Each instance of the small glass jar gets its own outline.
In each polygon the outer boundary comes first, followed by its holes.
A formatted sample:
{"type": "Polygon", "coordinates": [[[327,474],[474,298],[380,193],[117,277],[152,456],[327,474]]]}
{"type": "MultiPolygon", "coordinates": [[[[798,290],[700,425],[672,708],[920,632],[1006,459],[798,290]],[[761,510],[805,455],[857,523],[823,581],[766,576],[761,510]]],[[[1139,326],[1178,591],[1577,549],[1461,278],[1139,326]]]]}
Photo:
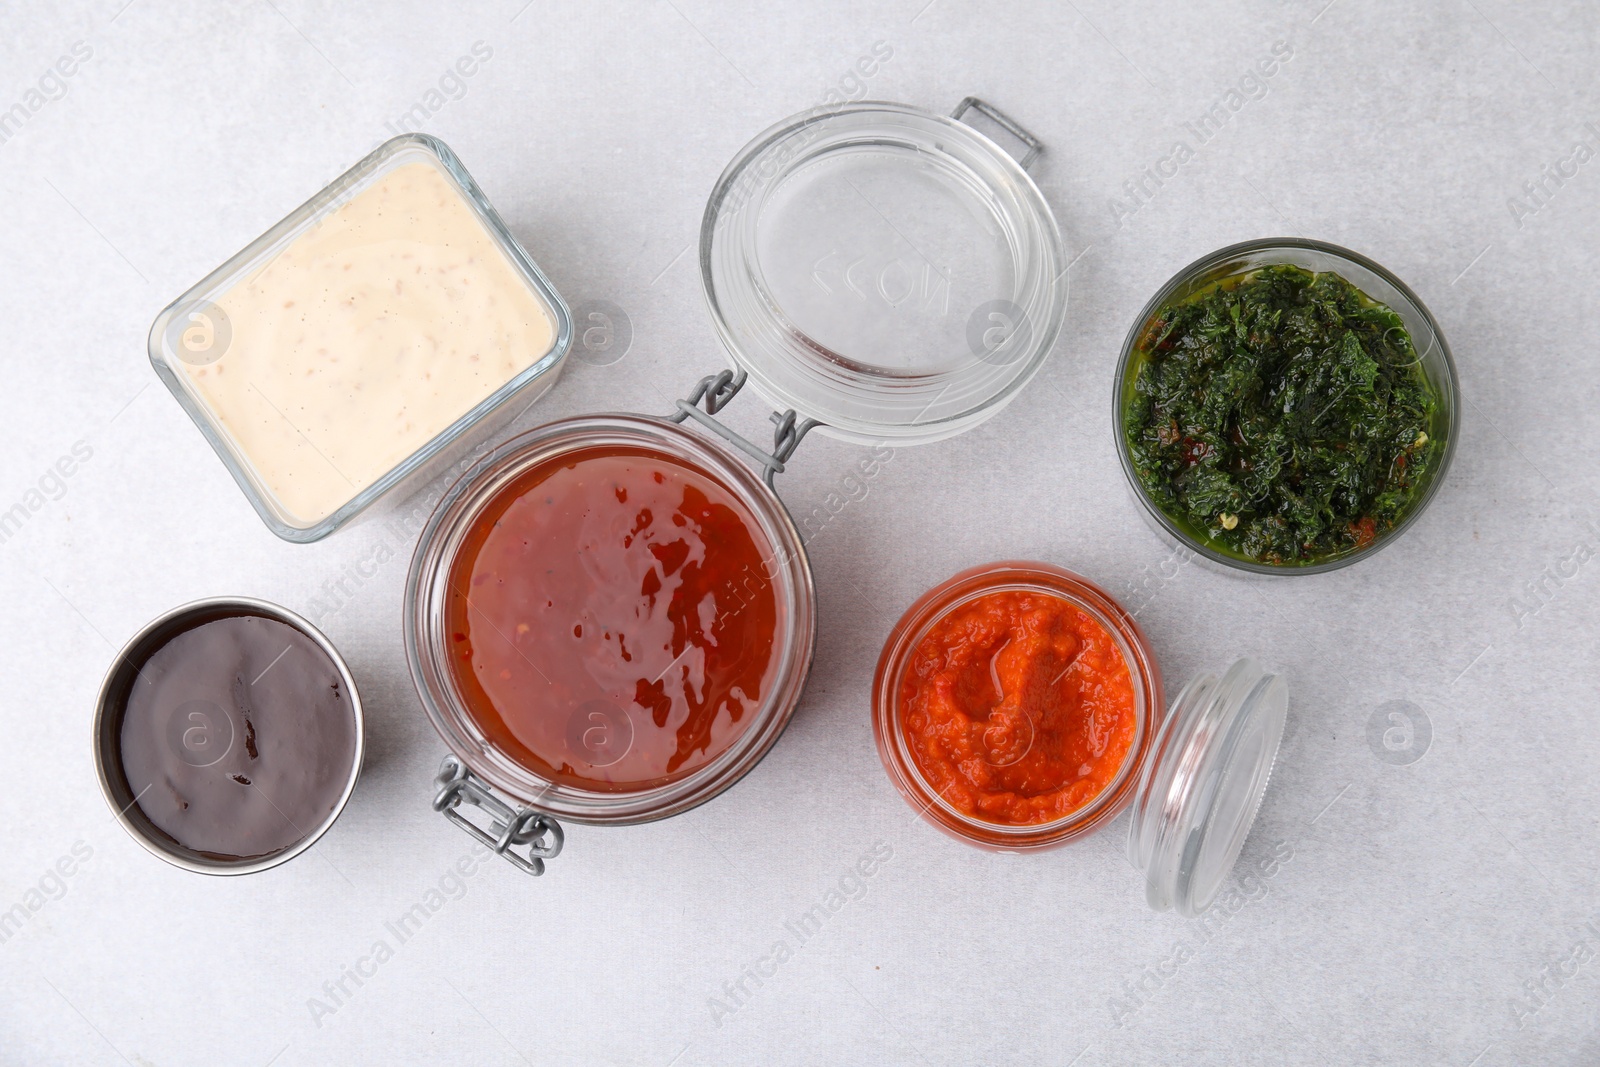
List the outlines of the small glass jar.
{"type": "Polygon", "coordinates": [[[1440,326],[1418,296],[1396,276],[1365,256],[1329,243],[1297,238],[1272,238],[1231,245],[1200,258],[1174,275],[1147,303],[1132,324],[1121,351],[1114,380],[1113,421],[1118,454],[1131,491],[1148,523],[1167,541],[1186,549],[1215,570],[1281,575],[1309,575],[1335,570],[1366,558],[1395,540],[1419,518],[1442,484],[1454,453],[1461,400],[1454,362],[1440,326]],[[1183,300],[1221,279],[1274,265],[1291,265],[1312,272],[1333,272],[1398,314],[1411,338],[1426,377],[1438,401],[1428,432],[1437,460],[1405,515],[1393,527],[1379,532],[1366,546],[1317,563],[1272,565],[1219,550],[1163,510],[1146,492],[1134,470],[1125,426],[1126,410],[1143,360],[1138,344],[1161,309],[1183,300]]]}
{"type": "Polygon", "coordinates": [[[873,728],[879,753],[888,775],[903,797],[932,825],[962,842],[998,851],[1023,852],[1056,847],[1098,831],[1128,807],[1134,808],[1127,845],[1130,862],[1145,875],[1147,900],[1153,908],[1193,916],[1209,908],[1237,858],[1260,805],[1283,732],[1287,709],[1287,684],[1246,657],[1236,661],[1220,680],[1205,674],[1190,681],[1168,708],[1155,655],[1134,617],[1093,582],[1061,567],[1039,562],[1006,561],[967,569],[928,591],[911,606],[891,631],[879,658],[872,689],[873,728]],[[1083,612],[1110,634],[1130,673],[1136,734],[1111,782],[1081,806],[1055,821],[1029,825],[1004,824],[975,817],[943,799],[920,770],[907,742],[901,690],[913,652],[938,622],[977,599],[1000,592],[1029,592],[1059,599],[1083,612]]]}
{"type": "MultiPolygon", "coordinates": [[[[393,137],[200,281],[157,315],[148,337],[149,358],[157,374],[205,437],[265,524],[281,539],[303,543],[322,539],[358,517],[382,498],[400,499],[493,434],[557,381],[573,336],[568,306],[510,231],[456,155],[441,140],[421,133],[393,137]],[[333,434],[346,418],[301,415],[303,398],[292,394],[269,396],[267,382],[251,382],[261,399],[260,417],[281,421],[284,440],[305,444],[313,467],[319,460],[343,479],[336,498],[312,509],[292,505],[262,468],[263,456],[251,452],[198,382],[198,375],[227,370],[226,355],[246,334],[257,330],[277,344],[291,320],[273,307],[245,321],[233,322],[224,305],[276,265],[297,241],[398,170],[419,163],[438,176],[446,201],[434,214],[453,219],[460,207],[470,241],[486,238],[484,259],[469,256],[453,289],[401,288],[410,274],[398,260],[406,258],[389,235],[352,226],[342,250],[398,257],[392,268],[359,291],[370,302],[377,282],[394,286],[394,301],[406,300],[435,314],[438,337],[391,337],[394,342],[450,345],[464,294],[502,280],[548,323],[550,340],[545,350],[515,354],[530,361],[469,406],[447,412],[450,421],[387,469],[349,477],[330,457],[333,445],[319,434],[333,434]]],[[[297,262],[283,268],[306,280],[308,294],[320,292],[330,282],[309,273],[327,262],[297,262]]],[[[510,350],[504,342],[492,351],[464,353],[460,375],[469,374],[466,364],[483,357],[482,367],[510,350]]],[[[352,393],[347,400],[353,408],[370,408],[370,400],[352,393]]],[[[424,233],[430,219],[409,217],[407,225],[424,233]]],[[[455,246],[433,233],[428,248],[455,246]]],[[[335,284],[353,284],[334,272],[335,284]]]]}
{"type": "Polygon", "coordinates": [[[861,103],[811,109],[761,133],[730,164],[710,196],[701,231],[701,272],[707,303],[733,368],[703,378],[667,417],[610,413],[560,420],[510,440],[476,463],[448,492],[422,534],[407,583],[405,629],[408,661],[427,714],[450,750],[437,780],[434,808],[527,873],[540,874],[565,841],[559,820],[624,825],[670,816],[713,798],[749,771],[775,743],[799,702],[815,643],[815,596],[802,540],[773,486],[808,431],[864,442],[915,443],[944,439],[991,417],[1015,396],[1048,357],[1066,312],[1065,259],[1054,218],[1025,169],[1043,148],[1033,136],[988,104],[968,97],[950,117],[899,104],[861,103]],[[449,671],[450,638],[443,621],[449,574],[467,531],[499,492],[522,472],[555,457],[629,442],[707,471],[747,508],[767,541],[780,621],[773,639],[778,677],[735,742],[693,773],[659,786],[626,791],[583,788],[540,773],[486,738],[449,671]],[[775,409],[772,446],[752,442],[715,417],[746,383],[775,409]],[[1023,145],[1021,161],[959,118],[978,112],[1023,145]],[[462,809],[473,804],[488,812],[487,825],[467,818],[462,809]]]}

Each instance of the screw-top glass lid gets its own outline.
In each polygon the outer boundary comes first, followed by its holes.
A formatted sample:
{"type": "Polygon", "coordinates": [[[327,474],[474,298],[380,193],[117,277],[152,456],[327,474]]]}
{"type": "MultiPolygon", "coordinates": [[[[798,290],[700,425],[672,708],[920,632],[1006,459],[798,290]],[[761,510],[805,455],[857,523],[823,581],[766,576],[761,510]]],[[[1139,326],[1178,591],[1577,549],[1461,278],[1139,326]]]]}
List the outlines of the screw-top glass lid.
{"type": "Polygon", "coordinates": [[[1177,697],[1146,762],[1132,813],[1128,846],[1129,860],[1146,874],[1147,898],[1152,907],[1192,917],[1206,910],[1219,893],[1256,818],[1285,727],[1288,689],[1282,676],[1267,673],[1251,658],[1238,659],[1220,681],[1208,674],[1193,679],[1177,697]]]}
{"type": "MultiPolygon", "coordinates": [[[[700,244],[702,278],[714,322],[735,364],[769,402],[823,423],[821,431],[856,440],[930,441],[953,435],[989,417],[1013,397],[1039,368],[1058,335],[1067,297],[1064,250],[1052,213],[1024,168],[994,141],[958,119],[899,104],[866,102],[806,111],[766,131],[744,148],[726,169],[707,204],[700,244]]],[[[956,112],[977,111],[1028,146],[1025,162],[1038,155],[1038,142],[1004,115],[970,97],[956,112]]]]}

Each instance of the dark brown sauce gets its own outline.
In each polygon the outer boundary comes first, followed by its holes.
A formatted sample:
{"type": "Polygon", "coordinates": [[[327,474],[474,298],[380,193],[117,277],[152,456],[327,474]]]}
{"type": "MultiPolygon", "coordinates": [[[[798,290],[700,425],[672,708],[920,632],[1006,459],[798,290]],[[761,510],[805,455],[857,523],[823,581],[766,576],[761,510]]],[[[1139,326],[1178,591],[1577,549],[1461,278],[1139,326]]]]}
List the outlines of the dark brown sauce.
{"type": "Polygon", "coordinates": [[[117,747],[122,771],[137,809],[152,826],[184,850],[212,860],[248,860],[274,856],[314,834],[338,806],[350,777],[357,747],[355,708],[336,664],[311,637],[282,621],[251,613],[208,617],[177,630],[145,654],[125,699],[117,747]]]}

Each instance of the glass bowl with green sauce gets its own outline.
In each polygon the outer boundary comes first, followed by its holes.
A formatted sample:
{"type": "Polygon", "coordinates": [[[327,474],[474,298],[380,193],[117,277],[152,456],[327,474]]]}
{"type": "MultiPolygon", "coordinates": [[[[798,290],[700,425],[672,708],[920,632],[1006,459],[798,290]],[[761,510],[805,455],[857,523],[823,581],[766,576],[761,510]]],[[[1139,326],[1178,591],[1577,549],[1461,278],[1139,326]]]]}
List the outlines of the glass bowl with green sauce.
{"type": "Polygon", "coordinates": [[[1393,541],[1420,516],[1442,483],[1454,450],[1460,399],[1454,363],[1439,325],[1415,293],[1389,271],[1358,253],[1324,242],[1278,237],[1233,245],[1209,254],[1180,271],[1145,305],[1124,342],[1115,379],[1114,422],[1120,460],[1135,496],[1155,527],[1201,558],[1231,569],[1268,574],[1312,574],[1347,566],[1393,541]]]}

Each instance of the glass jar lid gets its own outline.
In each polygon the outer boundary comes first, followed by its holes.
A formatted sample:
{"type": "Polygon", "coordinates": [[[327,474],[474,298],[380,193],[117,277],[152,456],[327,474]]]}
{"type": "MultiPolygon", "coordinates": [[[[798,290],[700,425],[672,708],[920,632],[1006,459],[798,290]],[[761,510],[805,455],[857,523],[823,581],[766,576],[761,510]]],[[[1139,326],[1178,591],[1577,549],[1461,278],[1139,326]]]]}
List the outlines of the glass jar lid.
{"type": "Polygon", "coordinates": [[[1236,660],[1220,681],[1210,673],[1196,677],[1181,691],[1162,725],[1136,791],[1128,840],[1128,859],[1146,875],[1147,900],[1153,908],[1192,917],[1204,912],[1217,896],[1255,820],[1284,731],[1287,708],[1287,682],[1247,657],[1236,660]]]}
{"type": "Polygon", "coordinates": [[[700,243],[701,275],[711,315],[734,364],[771,404],[817,421],[822,432],[852,440],[917,443],[950,437],[992,416],[1034,376],[1056,341],[1066,308],[1067,262],[1054,215],[1024,168],[1041,150],[1038,140],[988,104],[969,98],[949,117],[899,103],[865,102],[805,111],[763,132],[733,159],[714,188],[704,216],[700,243]],[[1021,163],[959,117],[970,110],[981,114],[1027,146],[1021,163]]]}

